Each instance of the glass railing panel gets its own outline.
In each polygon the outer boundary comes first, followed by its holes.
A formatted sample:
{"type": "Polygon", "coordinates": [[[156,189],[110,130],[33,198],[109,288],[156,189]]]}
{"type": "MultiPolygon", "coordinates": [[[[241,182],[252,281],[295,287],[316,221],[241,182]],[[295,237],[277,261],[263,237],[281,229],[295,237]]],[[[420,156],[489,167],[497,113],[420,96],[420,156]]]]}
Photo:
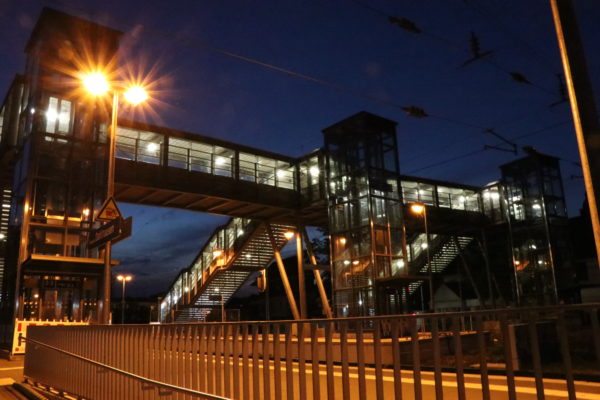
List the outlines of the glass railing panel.
{"type": "Polygon", "coordinates": [[[282,188],[294,190],[295,188],[295,167],[284,169],[277,169],[276,176],[276,186],[282,188]]]}
{"type": "Polygon", "coordinates": [[[235,151],[221,147],[216,146],[214,147],[213,162],[213,174],[218,176],[233,177],[233,160],[235,156],[235,151]]]}
{"type": "Polygon", "coordinates": [[[116,158],[131,160],[135,160],[136,156],[136,139],[128,137],[122,137],[118,136],[116,142],[116,155],[115,153],[116,158]]]}
{"type": "Polygon", "coordinates": [[[161,162],[161,158],[164,136],[160,134],[152,132],[135,130],[127,128],[118,128],[116,140],[116,157],[119,158],[132,160],[140,162],[149,163],[159,165],[161,162]]]}

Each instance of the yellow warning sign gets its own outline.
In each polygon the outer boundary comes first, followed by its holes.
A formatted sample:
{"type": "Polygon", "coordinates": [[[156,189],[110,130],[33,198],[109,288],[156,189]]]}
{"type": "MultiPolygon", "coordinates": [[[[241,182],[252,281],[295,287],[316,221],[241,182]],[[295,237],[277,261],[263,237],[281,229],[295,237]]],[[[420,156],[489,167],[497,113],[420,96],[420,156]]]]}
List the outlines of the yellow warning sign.
{"type": "Polygon", "coordinates": [[[122,217],[122,215],[116,204],[115,200],[111,197],[104,203],[97,217],[96,218],[97,220],[108,221],[114,220],[122,217]]]}

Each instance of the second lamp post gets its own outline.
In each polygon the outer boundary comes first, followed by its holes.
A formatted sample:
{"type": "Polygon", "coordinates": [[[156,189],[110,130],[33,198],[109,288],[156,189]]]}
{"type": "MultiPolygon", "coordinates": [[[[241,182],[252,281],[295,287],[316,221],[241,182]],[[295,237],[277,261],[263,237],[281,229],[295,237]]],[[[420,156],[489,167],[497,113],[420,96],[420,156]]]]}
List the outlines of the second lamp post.
{"type": "MultiPolygon", "coordinates": [[[[112,198],[114,194],[114,183],[115,155],[117,128],[119,102],[121,92],[123,96],[131,105],[137,105],[147,100],[148,95],[145,89],[138,85],[132,85],[128,87],[111,87],[107,78],[106,74],[95,70],[94,72],[83,74],[81,78],[83,86],[88,93],[95,97],[99,97],[104,96],[112,92],[112,109],[110,123],[110,129],[108,133],[108,160],[107,183],[107,191],[106,200],[112,198]]],[[[111,276],[111,241],[106,243],[104,250],[104,268],[103,272],[102,305],[101,311],[99,317],[100,322],[106,324],[109,322],[110,314],[110,300],[111,290],[110,286],[111,276]]]]}

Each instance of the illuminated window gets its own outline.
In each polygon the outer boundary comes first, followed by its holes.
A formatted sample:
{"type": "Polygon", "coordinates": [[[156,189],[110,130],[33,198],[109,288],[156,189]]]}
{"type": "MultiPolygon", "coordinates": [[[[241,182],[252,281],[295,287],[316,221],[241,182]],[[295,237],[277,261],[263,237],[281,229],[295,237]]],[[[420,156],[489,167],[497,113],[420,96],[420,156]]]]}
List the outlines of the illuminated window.
{"type": "Polygon", "coordinates": [[[54,97],[50,97],[48,103],[48,108],[46,112],[46,125],[45,130],[47,133],[66,134],[70,133],[72,105],[70,101],[54,97]]]}

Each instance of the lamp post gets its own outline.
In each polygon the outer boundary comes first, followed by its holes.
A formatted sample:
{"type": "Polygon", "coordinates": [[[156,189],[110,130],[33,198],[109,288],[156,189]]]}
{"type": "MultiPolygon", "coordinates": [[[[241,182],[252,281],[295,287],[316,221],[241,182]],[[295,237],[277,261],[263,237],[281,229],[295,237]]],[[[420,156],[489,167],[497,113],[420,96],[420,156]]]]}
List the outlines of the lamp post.
{"type": "MultiPolygon", "coordinates": [[[[90,73],[81,76],[82,83],[85,90],[94,97],[98,97],[106,95],[112,91],[112,109],[110,123],[110,129],[108,133],[108,151],[107,191],[106,198],[107,200],[113,197],[114,193],[114,180],[116,140],[118,113],[120,94],[123,93],[123,97],[130,103],[135,106],[147,100],[148,95],[145,89],[137,84],[126,88],[122,87],[112,89],[105,74],[97,71],[90,73]]],[[[110,318],[111,274],[111,242],[109,241],[105,244],[104,255],[103,281],[102,296],[102,306],[99,318],[100,323],[108,324],[110,318]]]]}
{"type": "Polygon", "coordinates": [[[122,288],[121,309],[121,323],[124,324],[125,306],[125,292],[126,282],[128,282],[132,280],[133,279],[132,275],[120,275],[122,274],[116,276],[117,280],[122,282],[122,288]]]}
{"type": "Polygon", "coordinates": [[[426,249],[427,266],[429,282],[430,298],[430,307],[432,311],[435,311],[435,305],[433,289],[433,276],[430,255],[430,239],[428,225],[427,214],[427,210],[425,204],[419,203],[414,203],[410,205],[410,211],[417,215],[423,215],[424,221],[424,225],[426,237],[426,249]]]}

